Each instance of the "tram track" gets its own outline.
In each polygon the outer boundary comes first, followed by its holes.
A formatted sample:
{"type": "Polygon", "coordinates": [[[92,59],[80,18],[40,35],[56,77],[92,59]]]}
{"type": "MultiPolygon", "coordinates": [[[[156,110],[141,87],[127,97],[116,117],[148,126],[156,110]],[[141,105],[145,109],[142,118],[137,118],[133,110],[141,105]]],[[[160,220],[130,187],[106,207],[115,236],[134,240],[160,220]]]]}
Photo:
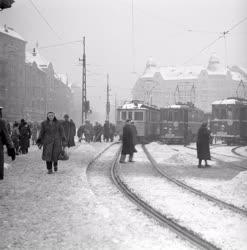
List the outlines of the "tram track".
{"type": "MultiPolygon", "coordinates": [[[[211,152],[211,155],[215,155],[222,156],[234,159],[238,159],[239,160],[240,158],[235,156],[231,156],[224,154],[217,153],[215,152],[211,152]]],[[[231,163],[230,165],[241,170],[247,170],[247,167],[242,166],[231,163]]],[[[220,162],[227,163],[222,160],[214,156],[212,156],[212,159],[214,159],[220,162]]],[[[197,149],[193,147],[187,146],[185,146],[186,148],[196,151],[197,149]]],[[[174,149],[172,150],[178,151],[180,150],[174,149]]],[[[229,166],[229,163],[228,164],[229,166]]]]}
{"type": "Polygon", "coordinates": [[[231,150],[232,153],[241,157],[246,158],[247,158],[247,156],[241,154],[237,152],[237,149],[242,147],[244,146],[239,146],[235,147],[232,149],[231,150]]]}
{"type": "Polygon", "coordinates": [[[142,145],[143,150],[149,160],[154,168],[164,177],[171,182],[174,183],[180,187],[181,187],[209,201],[213,202],[219,206],[226,208],[234,212],[236,212],[245,216],[247,216],[247,210],[241,208],[234,205],[221,200],[217,198],[207,194],[203,192],[188,185],[183,182],[176,179],[167,174],[164,170],[162,170],[152,156],[144,145],[142,145]]]}
{"type": "Polygon", "coordinates": [[[201,249],[207,249],[212,250],[221,249],[204,239],[199,235],[195,232],[181,225],[174,220],[170,218],[156,209],[154,208],[136,194],[121,178],[119,173],[117,157],[111,167],[111,177],[113,182],[122,193],[139,208],[145,213],[156,220],[162,225],[168,227],[177,234],[181,237],[187,240],[201,249]]]}

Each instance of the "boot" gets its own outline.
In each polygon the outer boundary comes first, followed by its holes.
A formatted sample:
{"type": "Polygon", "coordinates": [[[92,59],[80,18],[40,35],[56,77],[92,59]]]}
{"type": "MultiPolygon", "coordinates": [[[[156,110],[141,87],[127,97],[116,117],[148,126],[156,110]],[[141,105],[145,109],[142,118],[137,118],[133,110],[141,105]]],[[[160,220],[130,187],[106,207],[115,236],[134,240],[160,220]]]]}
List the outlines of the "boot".
{"type": "Polygon", "coordinates": [[[126,155],[121,154],[120,161],[118,162],[122,163],[126,163],[125,162],[126,155]]]}
{"type": "Polygon", "coordinates": [[[54,173],[53,172],[52,169],[49,169],[47,173],[50,174],[54,173]]]}
{"type": "Polygon", "coordinates": [[[54,162],[54,171],[57,172],[58,170],[58,163],[56,162],[54,162]]]}
{"type": "Polygon", "coordinates": [[[133,159],[133,154],[130,154],[129,157],[129,162],[134,162],[133,159]]]}

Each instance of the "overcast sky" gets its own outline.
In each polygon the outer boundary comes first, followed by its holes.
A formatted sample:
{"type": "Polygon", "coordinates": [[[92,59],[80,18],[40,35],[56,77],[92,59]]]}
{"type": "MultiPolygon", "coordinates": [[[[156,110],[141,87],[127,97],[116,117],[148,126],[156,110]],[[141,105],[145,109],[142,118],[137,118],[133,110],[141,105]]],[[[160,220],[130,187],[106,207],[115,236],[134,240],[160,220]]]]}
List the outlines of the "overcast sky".
{"type": "MultiPolygon", "coordinates": [[[[214,51],[224,64],[225,54],[224,40],[221,39],[206,51],[198,55],[197,54],[201,49],[219,37],[219,33],[227,30],[233,25],[247,16],[246,10],[247,4],[246,0],[134,0],[134,34],[132,30],[132,0],[32,0],[49,23],[52,30],[42,19],[32,5],[30,0],[15,0],[13,7],[0,13],[0,23],[14,28],[28,43],[26,48],[30,51],[38,40],[39,47],[81,39],[86,35],[86,48],[88,68],[88,98],[93,103],[105,100],[105,95],[106,74],[109,72],[112,98],[116,93],[119,98],[130,98],[130,92],[138,76],[143,72],[147,60],[150,56],[157,62],[158,66],[173,65],[182,65],[192,56],[197,55],[186,65],[207,65],[208,59],[214,51]],[[138,73],[133,75],[133,68],[138,73]],[[133,51],[133,39],[135,47],[133,51]]],[[[81,69],[78,65],[78,58],[82,56],[82,46],[79,42],[67,46],[43,49],[39,52],[48,60],[52,62],[55,69],[58,73],[67,73],[71,82],[81,83],[81,69]]],[[[247,20],[231,32],[227,37],[227,52],[229,65],[236,64],[247,68],[247,20]]]]}

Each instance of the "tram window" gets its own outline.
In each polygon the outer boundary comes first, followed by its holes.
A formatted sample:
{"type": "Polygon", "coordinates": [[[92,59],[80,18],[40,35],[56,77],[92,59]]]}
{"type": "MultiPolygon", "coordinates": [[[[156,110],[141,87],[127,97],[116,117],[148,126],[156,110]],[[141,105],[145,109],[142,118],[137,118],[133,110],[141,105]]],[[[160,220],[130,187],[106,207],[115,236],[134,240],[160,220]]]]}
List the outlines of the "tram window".
{"type": "Polygon", "coordinates": [[[221,109],[221,117],[219,118],[223,119],[226,119],[227,118],[226,109],[221,109]]]}
{"type": "Polygon", "coordinates": [[[134,112],[134,120],[141,121],[143,121],[143,112],[134,112]]]}
{"type": "Polygon", "coordinates": [[[132,112],[128,112],[128,119],[132,120],[132,112]]]}
{"type": "Polygon", "coordinates": [[[228,110],[227,113],[227,118],[229,119],[233,119],[233,114],[232,110],[228,110]]]}
{"type": "Polygon", "coordinates": [[[168,111],[168,120],[171,121],[172,121],[172,111],[168,111]]]}
{"type": "Polygon", "coordinates": [[[126,120],[126,111],[122,111],[121,114],[121,120],[126,120]]]}

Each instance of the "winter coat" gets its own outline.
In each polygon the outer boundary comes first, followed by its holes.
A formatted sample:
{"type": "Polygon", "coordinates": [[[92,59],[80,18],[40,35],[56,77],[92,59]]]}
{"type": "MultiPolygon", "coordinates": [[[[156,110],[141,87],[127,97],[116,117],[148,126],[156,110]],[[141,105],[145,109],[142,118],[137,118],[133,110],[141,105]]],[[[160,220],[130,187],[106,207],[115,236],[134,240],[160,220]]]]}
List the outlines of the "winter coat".
{"type": "Polygon", "coordinates": [[[70,147],[75,146],[75,144],[74,137],[76,133],[76,129],[75,125],[73,121],[63,121],[62,124],[63,129],[65,134],[67,146],[70,147]]]}
{"type": "Polygon", "coordinates": [[[200,127],[198,131],[197,140],[197,158],[203,160],[209,160],[211,159],[210,152],[209,143],[210,145],[210,131],[205,127],[200,127]]]}
{"type": "Polygon", "coordinates": [[[133,141],[134,147],[137,143],[137,130],[135,125],[133,124],[129,125],[131,126],[131,129],[133,137],[133,141]]]}
{"type": "Polygon", "coordinates": [[[135,152],[137,152],[135,148],[133,140],[133,136],[131,126],[130,124],[125,124],[123,128],[122,145],[122,153],[123,155],[132,154],[135,152]]]}
{"type": "Polygon", "coordinates": [[[4,171],[4,150],[3,146],[6,145],[8,149],[9,148],[14,148],[13,143],[8,132],[7,126],[6,122],[2,119],[0,117],[0,179],[3,179],[4,171]]]}
{"type": "Polygon", "coordinates": [[[78,138],[81,138],[84,132],[84,127],[85,126],[81,125],[78,130],[77,133],[78,138]]]}
{"type": "Polygon", "coordinates": [[[31,130],[29,126],[26,122],[22,123],[21,123],[19,127],[20,137],[20,147],[23,148],[27,148],[25,149],[29,148],[30,144],[31,132],[31,130]]]}
{"type": "Polygon", "coordinates": [[[37,142],[38,146],[39,144],[43,146],[42,160],[47,161],[51,161],[55,162],[58,161],[58,157],[62,149],[62,143],[66,143],[66,140],[63,128],[60,123],[55,119],[51,122],[47,120],[42,122],[41,126],[41,130],[37,142]]]}

